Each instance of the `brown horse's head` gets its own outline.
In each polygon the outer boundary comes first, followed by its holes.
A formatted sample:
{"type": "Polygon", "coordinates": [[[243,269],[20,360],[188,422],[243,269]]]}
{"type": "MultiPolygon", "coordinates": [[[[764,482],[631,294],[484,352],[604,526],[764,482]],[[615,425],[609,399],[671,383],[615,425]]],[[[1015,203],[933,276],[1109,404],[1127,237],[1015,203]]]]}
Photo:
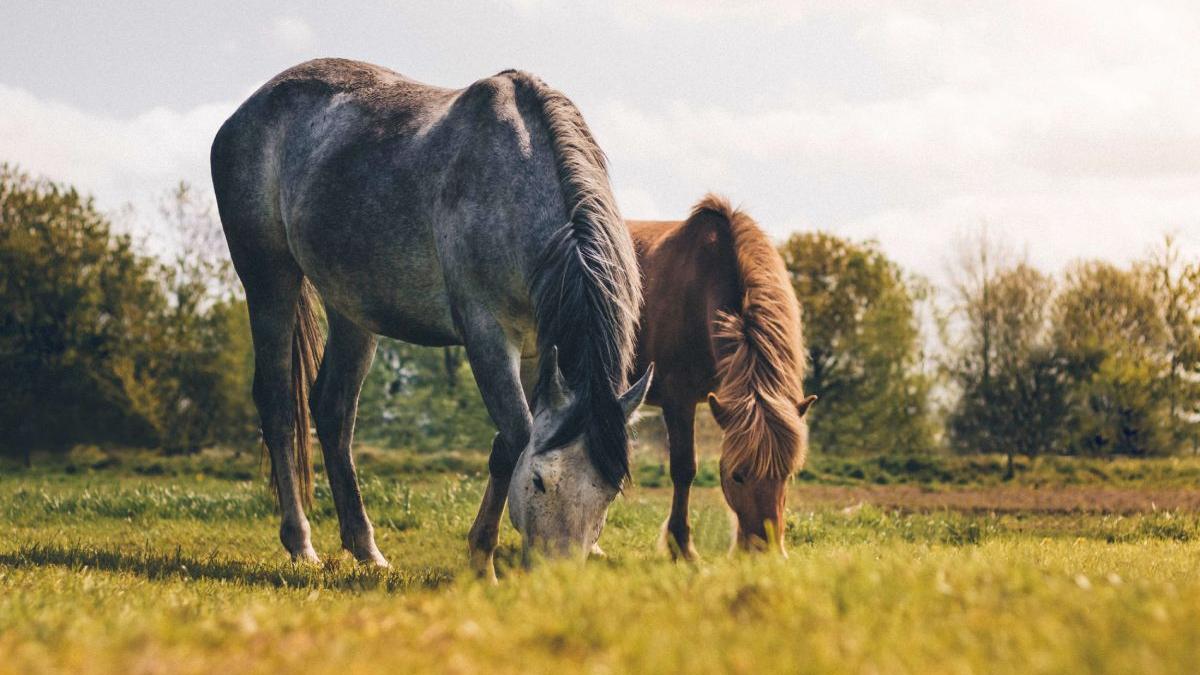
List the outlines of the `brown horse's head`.
{"type": "Polygon", "coordinates": [[[726,499],[736,518],[734,545],[738,550],[753,551],[773,550],[783,554],[784,514],[787,484],[791,473],[806,455],[807,427],[803,418],[816,397],[810,396],[789,407],[790,413],[779,411],[769,415],[755,399],[742,399],[741,404],[725,403],[715,394],[709,394],[708,401],[715,420],[725,433],[720,464],[721,485],[726,499]]]}

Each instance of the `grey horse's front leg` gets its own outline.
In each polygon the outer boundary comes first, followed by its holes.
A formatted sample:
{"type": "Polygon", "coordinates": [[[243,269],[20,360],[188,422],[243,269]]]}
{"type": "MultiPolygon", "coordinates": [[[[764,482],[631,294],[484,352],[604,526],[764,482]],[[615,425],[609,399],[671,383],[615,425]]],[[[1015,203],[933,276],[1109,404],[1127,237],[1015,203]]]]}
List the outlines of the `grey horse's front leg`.
{"type": "Polygon", "coordinates": [[[493,557],[498,541],[499,524],[505,505],[510,481],[519,451],[514,452],[508,449],[502,435],[498,433],[494,438],[489,463],[489,480],[477,515],[468,536],[471,569],[480,576],[495,583],[496,577],[493,557]]]}
{"type": "Polygon", "coordinates": [[[517,459],[527,443],[532,429],[532,417],[521,385],[519,349],[490,315],[482,314],[462,323],[468,358],[484,402],[499,431],[493,442],[489,465],[489,481],[478,513],[468,537],[471,567],[481,577],[495,581],[494,552],[497,547],[499,524],[507,497],[510,479],[517,459]]]}
{"type": "Polygon", "coordinates": [[[352,444],[358,401],[362,385],[371,367],[377,341],[374,335],[360,328],[334,310],[327,307],[330,334],[311,399],[311,404],[339,521],[342,546],[360,561],[385,567],[389,564],[377,548],[371,523],[366,513],[358,483],[352,455],[352,444]]]}

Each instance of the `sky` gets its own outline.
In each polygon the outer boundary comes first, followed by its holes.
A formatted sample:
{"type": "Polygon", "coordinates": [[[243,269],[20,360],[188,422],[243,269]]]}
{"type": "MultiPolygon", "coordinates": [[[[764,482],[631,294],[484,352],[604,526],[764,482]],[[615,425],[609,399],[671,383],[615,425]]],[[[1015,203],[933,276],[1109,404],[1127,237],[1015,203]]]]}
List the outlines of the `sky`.
{"type": "Polygon", "coordinates": [[[171,0],[79,3],[62,0],[5,0],[0,6],[0,159],[93,193],[102,209],[121,213],[152,246],[171,241],[171,233],[155,231],[154,205],[180,178],[210,192],[207,152],[217,127],[247,95],[279,71],[312,57],[337,56],[374,62],[433,85],[461,86],[513,66],[533,72],[576,101],[608,155],[618,201],[626,217],[679,219],[708,190],[725,194],[780,240],[793,231],[822,230],[857,239],[873,239],[906,269],[943,283],[962,238],[982,227],[1047,271],[1057,272],[1079,257],[1125,262],[1144,255],[1170,231],[1190,256],[1200,251],[1200,3],[1157,0],[1068,2],[684,0],[498,0],[423,2],[272,2],[171,0]]]}

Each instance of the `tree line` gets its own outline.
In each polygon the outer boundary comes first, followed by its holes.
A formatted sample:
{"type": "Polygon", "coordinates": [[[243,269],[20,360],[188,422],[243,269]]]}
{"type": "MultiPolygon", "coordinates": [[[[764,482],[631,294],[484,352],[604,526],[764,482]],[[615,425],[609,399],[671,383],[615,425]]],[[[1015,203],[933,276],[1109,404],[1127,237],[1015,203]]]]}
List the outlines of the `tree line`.
{"type": "Polygon", "coordinates": [[[953,294],[962,323],[947,341],[945,371],[958,396],[946,419],[947,438],[953,447],[1008,454],[1010,474],[1013,454],[1035,455],[1050,453],[1145,456],[1195,452],[1200,441],[1200,261],[1184,260],[1177,242],[1168,235],[1156,249],[1126,268],[1101,261],[1078,261],[1056,279],[1021,261],[1010,260],[985,234],[964,250],[953,294]]]}
{"type": "MultiPolygon", "coordinates": [[[[1079,261],[1058,277],[1041,272],[984,234],[958,244],[953,287],[944,292],[902,269],[872,242],[854,241],[820,231],[794,234],[779,246],[803,310],[809,365],[805,388],[821,398],[810,420],[813,451],[834,454],[959,452],[1016,455],[1063,454],[1148,456],[1195,452],[1200,444],[1200,261],[1185,259],[1173,239],[1125,268],[1101,261],[1079,261]]],[[[250,448],[257,440],[257,421],[250,395],[253,360],[245,301],[229,261],[212,202],[182,183],[164,196],[158,230],[176,237],[180,253],[168,259],[151,255],[75,189],[0,165],[0,382],[0,453],[27,457],[35,450],[62,450],[77,444],[135,445],[186,453],[211,445],[250,448]]],[[[488,448],[492,429],[461,348],[427,349],[382,339],[360,400],[358,438],[374,444],[424,450],[488,448]]]]}

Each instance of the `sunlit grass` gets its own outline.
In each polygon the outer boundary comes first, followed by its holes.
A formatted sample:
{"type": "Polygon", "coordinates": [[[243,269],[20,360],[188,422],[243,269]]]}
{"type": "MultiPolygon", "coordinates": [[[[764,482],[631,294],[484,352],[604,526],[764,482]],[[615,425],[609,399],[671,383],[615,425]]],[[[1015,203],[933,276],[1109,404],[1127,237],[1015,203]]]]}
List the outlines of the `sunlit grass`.
{"type": "Polygon", "coordinates": [[[665,672],[1192,672],[1200,656],[1200,518],[1186,510],[1136,514],[919,511],[795,503],[788,520],[789,559],[726,557],[730,523],[716,489],[697,490],[694,517],[700,564],[672,564],[655,549],[668,495],[659,488],[634,487],[614,507],[602,542],[610,557],[581,564],[543,564],[530,572],[516,567],[517,536],[504,524],[498,588],[475,581],[466,571],[465,538],[483,485],[478,478],[449,475],[367,477],[364,489],[382,550],[394,567],[382,572],[362,567],[338,552],[336,523],[328,495],[321,492],[313,517],[315,543],[325,562],[318,566],[292,565],[277,542],[275,508],[260,479],[232,480],[201,471],[142,475],[126,470],[5,472],[0,485],[0,672],[282,672],[665,672]]]}

